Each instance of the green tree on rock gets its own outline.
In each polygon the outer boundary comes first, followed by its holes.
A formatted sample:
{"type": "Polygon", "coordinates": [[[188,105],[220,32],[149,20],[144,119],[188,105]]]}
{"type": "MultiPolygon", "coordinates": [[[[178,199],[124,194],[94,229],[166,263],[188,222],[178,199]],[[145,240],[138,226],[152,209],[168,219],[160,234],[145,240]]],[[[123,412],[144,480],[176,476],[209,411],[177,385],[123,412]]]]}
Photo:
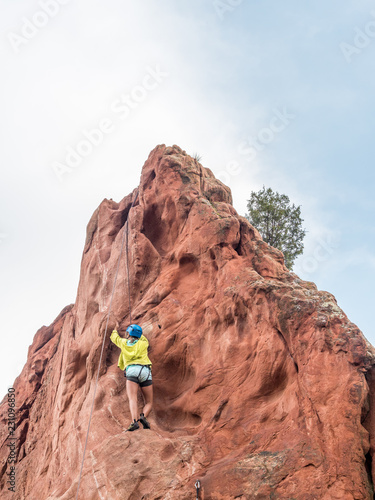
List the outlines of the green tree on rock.
{"type": "Polygon", "coordinates": [[[260,233],[264,241],[283,252],[285,260],[285,265],[291,270],[298,255],[302,254],[304,247],[303,242],[306,232],[302,227],[301,208],[291,204],[288,196],[274,191],[270,188],[266,189],[263,185],[263,189],[257,192],[252,191],[247,205],[248,211],[246,217],[249,221],[260,233]]]}

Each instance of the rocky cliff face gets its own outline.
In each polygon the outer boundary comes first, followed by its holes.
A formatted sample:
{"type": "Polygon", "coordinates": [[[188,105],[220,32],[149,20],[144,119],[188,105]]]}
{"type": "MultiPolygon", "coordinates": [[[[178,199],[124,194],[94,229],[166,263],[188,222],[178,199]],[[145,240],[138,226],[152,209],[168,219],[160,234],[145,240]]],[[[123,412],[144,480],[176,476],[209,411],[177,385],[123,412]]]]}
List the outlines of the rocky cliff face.
{"type": "MultiPolygon", "coordinates": [[[[75,498],[104,329],[126,219],[129,225],[131,296],[134,320],[143,326],[152,348],[155,406],[150,418],[152,429],[124,433],[130,421],[123,373],[117,367],[118,349],[110,343],[108,330],[79,495],[81,500],[195,499],[194,481],[201,479],[200,499],[369,499],[373,497],[375,430],[374,396],[375,392],[375,352],[327,292],[318,291],[313,283],[303,281],[284,267],[282,253],[263,242],[258,232],[232,208],[230,190],[197,162],[178,147],[159,146],[152,151],[142,170],[138,199],[130,211],[135,191],[118,203],[105,199],[89,221],[76,303],[65,308],[52,325],[39,329],[29,350],[28,361],[15,383],[17,411],[17,435],[16,494],[8,492],[7,398],[1,404],[0,450],[1,470],[1,499],[68,500],[75,498]]],[[[115,317],[125,329],[129,320],[125,255],[121,261],[112,310],[115,317]]]]}

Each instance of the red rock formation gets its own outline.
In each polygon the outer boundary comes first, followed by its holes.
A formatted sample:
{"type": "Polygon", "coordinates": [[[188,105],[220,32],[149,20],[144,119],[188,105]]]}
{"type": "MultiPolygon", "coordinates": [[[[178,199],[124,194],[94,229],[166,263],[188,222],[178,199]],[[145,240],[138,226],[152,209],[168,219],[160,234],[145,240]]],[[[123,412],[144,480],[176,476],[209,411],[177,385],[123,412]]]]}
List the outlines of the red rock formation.
{"type": "MultiPolygon", "coordinates": [[[[67,500],[75,498],[102,340],[125,223],[129,220],[131,296],[134,320],[142,325],[152,347],[155,406],[150,419],[153,429],[124,433],[130,420],[123,374],[117,367],[118,349],[106,339],[104,360],[100,374],[79,496],[81,500],[195,499],[194,481],[201,479],[200,499],[370,499],[373,495],[375,432],[375,353],[356,326],[349,321],[330,293],[319,291],[313,283],[303,281],[284,267],[282,253],[263,242],[258,232],[232,208],[230,190],[180,148],[159,146],[151,153],[142,170],[138,201],[129,213],[135,191],[118,203],[105,199],[88,224],[76,304],[66,307],[53,324],[37,331],[24,369],[15,382],[18,426],[17,494],[7,492],[7,398],[1,404],[0,490],[2,499],[67,500]]],[[[129,319],[125,256],[122,257],[109,328],[118,320],[124,329],[129,319]]]]}

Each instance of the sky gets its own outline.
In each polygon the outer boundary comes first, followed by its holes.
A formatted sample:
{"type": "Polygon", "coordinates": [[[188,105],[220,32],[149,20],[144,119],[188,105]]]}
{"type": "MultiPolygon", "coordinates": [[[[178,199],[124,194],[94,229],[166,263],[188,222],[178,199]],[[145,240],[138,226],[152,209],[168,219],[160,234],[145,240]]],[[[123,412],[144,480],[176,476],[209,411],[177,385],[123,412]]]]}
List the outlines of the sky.
{"type": "Polygon", "coordinates": [[[3,67],[0,88],[1,123],[0,252],[2,334],[0,338],[0,399],[6,392],[25,364],[33,336],[42,325],[49,325],[65,306],[75,302],[86,226],[93,212],[105,197],[119,201],[138,185],[142,166],[156,144],[178,145],[192,155],[199,154],[201,163],[232,189],[235,210],[244,216],[249,195],[265,186],[289,196],[291,202],[301,206],[306,234],[304,254],[297,259],[294,270],[300,277],[335,295],[339,305],[375,346],[375,332],[372,324],[373,286],[375,280],[374,167],[375,4],[368,0],[340,0],[307,2],[266,0],[259,2],[243,0],[156,0],[103,2],[96,0],[2,0],[0,55],[3,67]]]}

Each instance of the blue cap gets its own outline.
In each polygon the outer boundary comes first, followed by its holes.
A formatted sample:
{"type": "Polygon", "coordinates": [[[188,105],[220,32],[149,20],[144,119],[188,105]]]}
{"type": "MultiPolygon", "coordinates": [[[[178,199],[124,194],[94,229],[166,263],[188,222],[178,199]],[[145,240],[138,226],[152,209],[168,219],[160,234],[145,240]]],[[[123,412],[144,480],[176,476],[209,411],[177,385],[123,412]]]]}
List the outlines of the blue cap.
{"type": "Polygon", "coordinates": [[[129,334],[130,336],[140,338],[142,335],[142,329],[139,325],[135,324],[131,324],[126,330],[129,334]]]}

